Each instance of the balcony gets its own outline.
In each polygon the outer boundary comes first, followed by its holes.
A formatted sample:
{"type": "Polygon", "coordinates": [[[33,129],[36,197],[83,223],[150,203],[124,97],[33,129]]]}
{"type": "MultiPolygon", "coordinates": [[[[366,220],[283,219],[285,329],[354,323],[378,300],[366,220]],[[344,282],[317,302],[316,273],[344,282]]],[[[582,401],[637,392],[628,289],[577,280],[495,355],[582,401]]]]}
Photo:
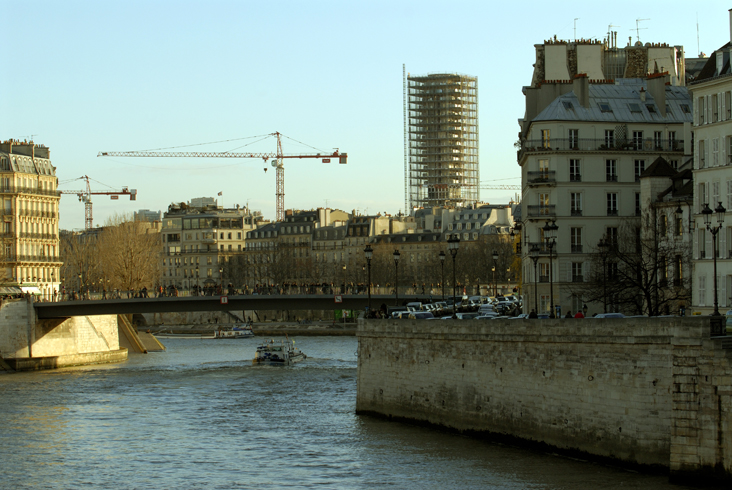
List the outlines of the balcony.
{"type": "Polygon", "coordinates": [[[606,174],[606,182],[617,182],[618,180],[618,178],[616,174],[606,174]]]}
{"type": "Polygon", "coordinates": [[[618,216],[618,210],[616,209],[607,209],[607,216],[618,216]]]}
{"type": "Polygon", "coordinates": [[[583,212],[582,209],[571,209],[570,214],[571,212],[571,216],[583,216],[583,212]]]}
{"type": "Polygon", "coordinates": [[[539,278],[539,282],[542,283],[548,283],[549,281],[549,276],[547,275],[540,275],[539,278]]]}
{"type": "Polygon", "coordinates": [[[4,262],[42,262],[61,263],[60,258],[56,257],[49,256],[43,255],[9,255],[3,258],[4,262]]]}
{"type": "Polygon", "coordinates": [[[527,178],[528,184],[542,184],[555,183],[556,181],[555,174],[557,173],[554,171],[528,171],[527,174],[527,178]]]}
{"type": "Polygon", "coordinates": [[[570,174],[570,182],[580,182],[582,181],[581,174],[570,174]]]}
{"type": "Polygon", "coordinates": [[[30,194],[46,196],[51,196],[60,197],[61,192],[57,190],[51,190],[28,187],[11,185],[6,186],[0,186],[0,193],[7,194],[30,194]]]}
{"type": "Polygon", "coordinates": [[[684,140],[660,141],[655,141],[652,137],[641,140],[635,140],[629,139],[625,141],[615,140],[580,138],[552,138],[546,142],[541,139],[523,140],[517,154],[520,161],[526,153],[540,153],[564,151],[569,152],[625,152],[629,151],[654,153],[663,152],[684,154],[684,140]]]}
{"type": "Polygon", "coordinates": [[[556,210],[555,212],[556,205],[528,205],[527,208],[529,218],[547,218],[556,217],[556,210]]]}

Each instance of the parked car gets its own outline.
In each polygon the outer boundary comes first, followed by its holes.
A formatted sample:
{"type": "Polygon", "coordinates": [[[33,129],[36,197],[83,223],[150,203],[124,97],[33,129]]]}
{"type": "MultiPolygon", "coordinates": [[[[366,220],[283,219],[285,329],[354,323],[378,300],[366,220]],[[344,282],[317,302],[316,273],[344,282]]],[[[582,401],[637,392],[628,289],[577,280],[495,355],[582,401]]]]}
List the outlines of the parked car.
{"type": "Polygon", "coordinates": [[[625,318],[625,315],[621,313],[613,312],[611,313],[602,313],[598,314],[591,318],[625,318]]]}
{"type": "Polygon", "coordinates": [[[457,319],[465,320],[466,319],[473,319],[480,315],[476,312],[467,313],[463,312],[458,312],[457,314],[456,312],[457,319]]]}
{"type": "Polygon", "coordinates": [[[434,315],[430,312],[422,311],[414,311],[416,312],[411,312],[408,316],[409,319],[433,319],[434,315]]]}

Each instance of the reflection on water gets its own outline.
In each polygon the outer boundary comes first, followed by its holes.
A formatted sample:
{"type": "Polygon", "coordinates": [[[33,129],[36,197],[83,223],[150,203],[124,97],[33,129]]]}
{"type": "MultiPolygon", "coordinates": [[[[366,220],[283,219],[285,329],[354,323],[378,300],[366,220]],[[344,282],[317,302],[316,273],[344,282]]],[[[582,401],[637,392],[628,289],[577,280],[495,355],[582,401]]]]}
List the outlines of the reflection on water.
{"type": "Polygon", "coordinates": [[[355,415],[356,379],[355,337],[303,337],[296,340],[309,359],[291,367],[251,366],[257,340],[165,339],[167,352],[132,356],[127,363],[0,376],[0,488],[100,488],[275,488],[288,487],[365,488],[381,486],[403,489],[443,488],[546,489],[683,488],[666,484],[666,477],[641,475],[624,470],[480,441],[441,431],[355,415]]]}

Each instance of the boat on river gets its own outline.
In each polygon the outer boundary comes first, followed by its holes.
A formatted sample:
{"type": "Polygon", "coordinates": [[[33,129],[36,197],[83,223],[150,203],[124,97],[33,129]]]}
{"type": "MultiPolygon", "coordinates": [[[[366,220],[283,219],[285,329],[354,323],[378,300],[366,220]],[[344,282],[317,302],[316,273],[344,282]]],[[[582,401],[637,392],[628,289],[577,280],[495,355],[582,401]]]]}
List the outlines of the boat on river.
{"type": "Polygon", "coordinates": [[[164,331],[153,333],[154,336],[158,338],[176,338],[199,339],[211,339],[215,338],[214,334],[206,333],[207,334],[197,333],[175,333],[171,330],[169,331],[164,331]]]}
{"type": "Polygon", "coordinates": [[[303,360],[307,357],[304,353],[295,346],[295,341],[288,338],[277,342],[272,339],[258,346],[253,361],[253,365],[276,365],[287,366],[303,360]]]}
{"type": "Polygon", "coordinates": [[[221,329],[214,332],[214,338],[221,339],[242,339],[255,337],[251,327],[247,326],[242,326],[240,327],[234,327],[228,330],[221,329]]]}

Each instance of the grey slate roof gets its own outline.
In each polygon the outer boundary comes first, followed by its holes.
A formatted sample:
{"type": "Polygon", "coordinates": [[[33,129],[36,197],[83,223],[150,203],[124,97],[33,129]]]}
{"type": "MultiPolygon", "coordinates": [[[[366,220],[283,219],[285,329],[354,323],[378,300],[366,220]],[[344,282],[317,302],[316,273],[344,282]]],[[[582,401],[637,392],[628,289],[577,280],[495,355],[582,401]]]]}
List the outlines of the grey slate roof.
{"type": "Polygon", "coordinates": [[[581,106],[577,97],[574,92],[569,92],[558,97],[533,119],[533,122],[540,121],[585,121],[617,123],[675,123],[692,122],[691,105],[691,100],[686,87],[666,86],[666,103],[670,109],[665,118],[659,112],[656,103],[650,93],[646,91],[646,101],[641,101],[639,89],[647,90],[645,79],[618,79],[619,84],[590,84],[589,107],[585,108],[581,106]],[[600,102],[607,103],[612,111],[604,113],[599,107],[600,102]],[[640,112],[631,112],[630,103],[640,105],[640,112]],[[654,105],[656,109],[655,113],[648,112],[647,105],[654,105]],[[689,107],[689,113],[684,113],[681,107],[682,103],[689,107]]]}

